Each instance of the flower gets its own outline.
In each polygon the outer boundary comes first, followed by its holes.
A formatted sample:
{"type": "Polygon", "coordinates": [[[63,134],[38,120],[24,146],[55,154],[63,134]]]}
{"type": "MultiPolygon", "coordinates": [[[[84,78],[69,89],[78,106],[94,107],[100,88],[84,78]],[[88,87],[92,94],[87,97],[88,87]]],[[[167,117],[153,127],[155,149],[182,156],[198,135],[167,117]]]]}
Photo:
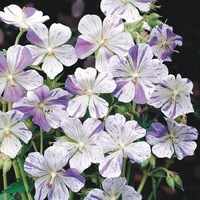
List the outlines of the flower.
{"type": "Polygon", "coordinates": [[[100,16],[94,15],[90,15],[88,14],[82,17],[78,25],[78,29],[81,34],[78,38],[75,46],[75,50],[78,58],[83,59],[91,55],[95,52],[96,57],[95,64],[95,68],[99,71],[104,73],[107,69],[107,64],[108,60],[111,56],[115,54],[124,55],[128,52],[129,48],[133,46],[134,44],[132,37],[129,32],[124,32],[124,25],[122,20],[116,16],[106,16],[102,23],[100,16]]]}
{"type": "Polygon", "coordinates": [[[86,200],[115,200],[120,198],[120,194],[121,195],[123,200],[131,200],[129,199],[136,200],[140,200],[142,199],[142,195],[135,191],[135,190],[133,187],[126,185],[126,181],[125,177],[116,177],[112,178],[106,178],[102,183],[102,189],[104,190],[98,189],[96,188],[91,190],[88,195],[83,199],[86,200]]]}
{"type": "Polygon", "coordinates": [[[41,11],[39,11],[32,7],[23,7],[22,9],[17,5],[12,4],[4,8],[4,12],[0,11],[0,19],[5,22],[5,23],[10,24],[23,29],[28,29],[29,26],[38,23],[42,23],[48,20],[49,20],[49,16],[43,16],[43,12],[41,11]]]}
{"type": "Polygon", "coordinates": [[[50,146],[44,151],[44,156],[37,152],[29,153],[27,158],[25,159],[24,170],[29,174],[35,177],[37,177],[35,183],[35,191],[36,189],[34,200],[41,200],[45,199],[48,194],[48,199],[55,200],[61,199],[64,200],[69,200],[69,192],[67,187],[69,187],[73,192],[77,192],[83,187],[85,183],[85,179],[80,175],[77,169],[70,168],[66,170],[62,169],[68,162],[69,156],[69,152],[62,147],[54,146],[50,146]]]}
{"type": "Polygon", "coordinates": [[[109,153],[104,160],[100,163],[99,167],[99,171],[102,176],[107,178],[120,176],[123,164],[123,157],[127,158],[133,163],[140,163],[144,161],[149,158],[151,153],[150,146],[147,142],[143,141],[136,141],[142,138],[146,135],[146,130],[138,125],[137,121],[133,120],[126,122],[126,118],[124,116],[117,113],[118,114],[108,116],[105,122],[105,127],[107,132],[103,132],[99,140],[104,151],[104,153],[109,153]]]}
{"type": "Polygon", "coordinates": [[[159,24],[153,28],[150,34],[151,38],[149,42],[147,43],[151,46],[154,53],[157,58],[163,61],[171,61],[170,55],[173,53],[176,46],[182,46],[182,37],[173,33],[173,29],[172,27],[167,25],[168,24],[159,24]]]}
{"type": "Polygon", "coordinates": [[[168,118],[165,118],[165,119],[167,123],[167,127],[162,124],[159,122],[152,123],[149,131],[147,131],[146,139],[149,144],[153,145],[152,150],[152,151],[157,157],[161,158],[168,157],[166,158],[171,158],[174,153],[175,153],[178,159],[180,160],[189,155],[193,155],[197,145],[193,140],[197,140],[198,134],[198,130],[193,127],[180,123],[177,122],[168,118]]]}
{"type": "Polygon", "coordinates": [[[71,99],[70,98],[69,104],[67,110],[70,116],[80,118],[84,116],[88,106],[90,115],[93,118],[100,118],[104,117],[107,113],[108,109],[108,103],[102,98],[98,96],[101,93],[109,93],[113,92],[116,86],[115,82],[113,79],[112,75],[108,73],[99,73],[97,76],[97,70],[91,67],[89,67],[85,69],[77,68],[74,74],[75,75],[69,75],[65,83],[65,87],[71,94],[76,95],[76,96],[71,99]]]}
{"type": "Polygon", "coordinates": [[[179,73],[176,77],[173,75],[169,75],[165,77],[161,77],[160,80],[156,86],[154,91],[151,96],[150,101],[149,99],[148,104],[154,106],[155,108],[159,108],[162,107],[161,110],[165,115],[167,117],[171,119],[175,119],[177,117],[194,111],[191,101],[190,94],[192,94],[193,83],[188,79],[186,78],[182,78],[180,74],[179,73]]]}
{"type": "Polygon", "coordinates": [[[23,117],[23,113],[22,113],[18,111],[10,110],[10,111],[3,113],[5,112],[0,112],[0,151],[5,154],[12,158],[15,158],[22,146],[22,145],[20,142],[20,140],[27,144],[32,137],[32,132],[28,130],[28,129],[22,121],[21,121],[23,117]]]}
{"type": "Polygon", "coordinates": [[[29,65],[33,63],[32,57],[30,52],[27,48],[20,45],[15,45],[8,48],[6,58],[4,57],[2,53],[0,53],[0,96],[3,92],[3,96],[4,100],[14,102],[19,101],[26,94],[26,90],[31,90],[36,88],[42,85],[43,83],[43,78],[37,71],[33,70],[28,70],[24,71],[25,68],[29,65]]]}
{"type": "Polygon", "coordinates": [[[42,86],[34,90],[30,91],[27,92],[27,97],[25,97],[18,102],[14,103],[13,105],[13,109],[18,110],[24,113],[24,117],[23,119],[29,118],[29,117],[33,116],[32,122],[40,126],[44,131],[48,132],[52,127],[54,128],[58,128],[63,118],[68,117],[68,115],[67,111],[66,111],[69,99],[69,93],[61,88],[57,88],[50,91],[50,89],[45,85],[42,86]]]}
{"type": "Polygon", "coordinates": [[[151,95],[155,88],[154,83],[157,79],[168,74],[168,68],[157,59],[153,59],[153,53],[150,46],[146,44],[139,44],[130,48],[128,58],[120,57],[116,55],[110,58],[109,63],[109,71],[115,78],[117,86],[113,93],[115,97],[117,97],[119,101],[125,102],[129,102],[133,100],[139,104],[145,104],[149,100],[151,95]]]}
{"type": "Polygon", "coordinates": [[[86,169],[93,163],[97,163],[101,162],[104,158],[103,150],[98,142],[99,136],[100,138],[104,127],[101,121],[97,119],[89,118],[86,119],[83,124],[82,124],[80,120],[76,118],[68,118],[64,120],[63,120],[61,124],[61,127],[65,133],[67,137],[67,141],[57,140],[54,144],[54,145],[59,146],[63,146],[69,151],[70,155],[70,159],[69,163],[71,168],[75,168],[79,170],[80,174],[81,173],[86,169]]]}
{"type": "Polygon", "coordinates": [[[27,38],[33,45],[27,45],[27,46],[30,50],[35,60],[34,65],[38,65],[43,61],[42,68],[47,75],[50,79],[54,79],[59,73],[63,71],[63,65],[67,66],[71,66],[75,63],[76,63],[78,59],[73,46],[65,43],[69,40],[72,34],[72,33],[69,27],[61,24],[59,23],[53,23],[50,27],[49,31],[48,28],[43,24],[36,24],[29,27],[27,34],[27,38]]]}
{"type": "Polygon", "coordinates": [[[102,12],[107,16],[108,15],[115,15],[121,18],[126,20],[127,23],[132,23],[141,18],[140,14],[138,10],[138,9],[143,12],[148,12],[150,9],[150,0],[142,0],[144,1],[138,0],[102,0],[101,3],[100,7],[102,12]]]}

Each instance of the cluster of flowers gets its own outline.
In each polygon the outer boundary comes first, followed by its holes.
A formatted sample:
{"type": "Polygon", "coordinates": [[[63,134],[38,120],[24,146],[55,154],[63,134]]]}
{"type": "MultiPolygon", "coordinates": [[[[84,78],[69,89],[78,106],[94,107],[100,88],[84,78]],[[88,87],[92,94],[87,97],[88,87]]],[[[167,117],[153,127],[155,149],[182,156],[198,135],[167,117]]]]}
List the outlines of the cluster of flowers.
{"type": "MultiPolygon", "coordinates": [[[[67,43],[72,35],[70,28],[59,23],[53,23],[49,29],[43,24],[50,18],[32,7],[21,8],[13,4],[4,8],[4,12],[0,10],[0,18],[3,22],[18,27],[20,31],[14,45],[0,53],[0,90],[2,109],[0,113],[0,145],[1,161],[7,159],[11,161],[15,169],[16,160],[25,159],[24,165],[25,177],[21,169],[21,176],[24,182],[27,198],[32,199],[26,179],[31,177],[34,181],[35,189],[34,199],[41,200],[47,197],[51,200],[73,199],[72,193],[79,193],[81,199],[92,200],[99,199],[103,200],[108,199],[138,200],[142,199],[142,184],[137,190],[128,182],[135,177],[130,177],[126,164],[130,166],[146,167],[151,159],[162,158],[172,159],[176,158],[180,160],[187,156],[194,154],[198,132],[195,128],[187,125],[183,120],[187,114],[194,111],[191,100],[193,85],[189,79],[170,74],[165,63],[171,61],[170,57],[177,45],[182,46],[182,37],[174,33],[172,27],[158,20],[159,16],[155,13],[151,13],[151,7],[154,3],[149,0],[101,0],[101,11],[106,15],[103,20],[97,15],[86,15],[82,17],[78,25],[79,34],[75,47],[67,43]],[[95,65],[85,68],[77,67],[74,74],[67,77],[63,87],[58,81],[64,66],[72,66],[80,59],[87,58],[94,55],[95,65]],[[45,148],[43,131],[55,141],[45,148]],[[23,46],[19,44],[20,38],[24,33],[30,44],[23,46]],[[92,178],[97,187],[89,189],[86,184],[92,178]],[[24,151],[25,144],[31,144],[30,149],[34,148],[36,152],[24,151]],[[40,150],[37,152],[37,144],[39,137],[40,150]],[[96,173],[91,173],[86,170],[92,170],[93,165],[96,173]],[[40,71],[46,75],[41,76],[40,71]]],[[[149,166],[153,171],[155,166],[149,166]]],[[[4,176],[9,171],[5,169],[4,176]]],[[[22,194],[22,200],[27,199],[22,194]]]]}

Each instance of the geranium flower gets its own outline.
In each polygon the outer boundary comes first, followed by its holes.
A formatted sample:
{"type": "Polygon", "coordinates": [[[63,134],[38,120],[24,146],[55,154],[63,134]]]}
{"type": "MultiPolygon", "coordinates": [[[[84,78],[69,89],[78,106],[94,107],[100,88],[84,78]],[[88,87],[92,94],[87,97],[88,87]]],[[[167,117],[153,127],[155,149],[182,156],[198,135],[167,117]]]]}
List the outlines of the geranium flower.
{"type": "Polygon", "coordinates": [[[65,83],[65,87],[71,94],[76,95],[76,96],[71,99],[70,98],[69,105],[67,109],[67,110],[70,116],[80,118],[84,116],[86,112],[87,108],[89,108],[89,112],[91,117],[94,118],[101,118],[105,116],[108,110],[108,103],[102,98],[98,96],[101,93],[109,93],[113,92],[116,86],[115,82],[112,75],[108,73],[100,73],[97,75],[97,70],[91,67],[89,67],[85,69],[77,68],[74,74],[75,75],[69,75],[65,83]]]}
{"type": "Polygon", "coordinates": [[[173,29],[172,27],[167,25],[168,24],[159,24],[153,28],[150,34],[151,38],[149,42],[147,43],[151,46],[154,53],[156,57],[162,61],[171,61],[170,55],[173,53],[176,46],[182,46],[182,37],[173,33],[173,29]]]}
{"type": "Polygon", "coordinates": [[[151,96],[150,101],[149,99],[148,104],[153,106],[156,108],[161,108],[161,110],[165,115],[167,117],[171,119],[175,119],[177,117],[194,111],[191,101],[190,94],[192,94],[193,83],[188,79],[186,78],[182,78],[180,74],[179,73],[176,77],[173,75],[169,75],[165,77],[161,77],[160,80],[156,86],[154,91],[151,96]]]}
{"type": "Polygon", "coordinates": [[[198,135],[198,131],[194,128],[181,123],[177,123],[176,121],[165,118],[165,119],[167,123],[167,127],[160,123],[161,122],[152,123],[149,131],[147,131],[146,139],[149,144],[153,145],[152,150],[152,151],[157,157],[161,158],[168,157],[166,158],[171,158],[173,154],[175,154],[179,160],[180,160],[187,156],[192,155],[193,155],[197,145],[193,140],[197,140],[198,135]]]}
{"type": "Polygon", "coordinates": [[[81,173],[86,169],[93,163],[97,163],[101,162],[104,158],[104,155],[103,150],[98,142],[99,136],[100,138],[104,127],[101,121],[97,119],[89,118],[88,118],[82,123],[79,119],[75,118],[68,118],[64,120],[63,120],[61,124],[61,127],[65,133],[67,137],[67,140],[57,140],[54,144],[54,145],[59,146],[63,146],[69,151],[70,155],[70,159],[69,163],[71,168],[75,168],[79,170],[80,174],[81,173]]]}
{"type": "Polygon", "coordinates": [[[114,15],[118,16],[123,19],[127,21],[125,22],[132,23],[141,18],[139,11],[139,10],[143,12],[148,12],[150,9],[150,0],[110,0],[102,0],[101,3],[100,7],[102,12],[107,16],[108,15],[114,15]]]}
{"type": "Polygon", "coordinates": [[[143,141],[137,141],[138,139],[143,138],[146,134],[146,130],[139,126],[137,122],[133,120],[126,122],[126,118],[124,116],[117,113],[118,114],[108,116],[105,122],[105,126],[107,133],[104,131],[99,139],[99,143],[100,141],[102,148],[103,146],[104,153],[108,153],[105,159],[100,163],[99,167],[99,171],[102,176],[107,178],[120,176],[123,164],[123,157],[127,158],[133,163],[140,163],[149,158],[151,153],[150,146],[147,142],[143,141]]]}
{"type": "Polygon", "coordinates": [[[6,23],[20,28],[27,29],[28,29],[29,26],[38,23],[42,23],[48,20],[49,20],[49,16],[45,15],[44,17],[42,11],[39,11],[32,7],[26,7],[20,8],[18,5],[12,4],[4,8],[4,12],[0,11],[0,19],[6,23]]]}
{"type": "Polygon", "coordinates": [[[1,96],[3,92],[3,96],[4,100],[14,102],[19,101],[26,94],[26,90],[31,90],[36,88],[42,85],[43,83],[43,78],[38,72],[34,70],[30,70],[24,71],[27,66],[33,63],[32,57],[30,52],[27,48],[20,45],[15,45],[8,48],[6,58],[4,56],[0,51],[0,94],[1,96]]]}
{"type": "Polygon", "coordinates": [[[60,127],[60,122],[64,119],[62,118],[68,117],[68,115],[67,111],[66,111],[69,99],[69,93],[61,88],[57,88],[50,91],[50,89],[45,85],[42,86],[34,90],[30,91],[27,92],[27,97],[25,97],[18,102],[14,103],[13,105],[13,109],[18,110],[24,113],[24,119],[28,118],[29,117],[33,117],[32,119],[33,123],[34,123],[40,126],[44,131],[48,132],[52,127],[56,128],[60,127]]]}
{"type": "Polygon", "coordinates": [[[126,185],[126,179],[123,177],[115,177],[113,178],[106,178],[102,183],[102,188],[103,190],[95,188],[90,191],[88,195],[83,199],[86,200],[112,200],[119,199],[121,194],[123,200],[140,200],[142,199],[142,195],[135,191],[135,190],[133,187],[126,185]]]}
{"type": "Polygon", "coordinates": [[[114,76],[117,86],[113,93],[115,97],[117,97],[119,101],[125,102],[129,102],[133,100],[139,104],[145,104],[149,100],[151,95],[155,88],[154,83],[159,78],[168,74],[168,68],[157,59],[153,59],[153,53],[150,46],[146,44],[140,44],[134,46],[130,48],[129,53],[127,58],[116,56],[111,57],[109,61],[109,69],[110,73],[114,76]]]}
{"type": "Polygon", "coordinates": [[[126,55],[130,47],[132,47],[134,44],[132,37],[129,32],[124,32],[124,25],[122,20],[116,16],[108,16],[102,21],[100,17],[96,15],[91,15],[87,14],[80,21],[78,25],[78,29],[81,34],[78,38],[75,46],[75,50],[79,58],[83,59],[91,55],[95,52],[96,58],[96,62],[95,66],[98,71],[103,72],[107,71],[107,62],[110,57],[115,54],[126,55]]]}
{"type": "Polygon", "coordinates": [[[21,142],[20,141],[21,139],[24,143],[28,143],[32,136],[32,132],[29,130],[28,129],[22,121],[21,121],[23,117],[23,113],[22,113],[18,111],[10,110],[10,111],[3,113],[5,112],[0,112],[0,151],[5,154],[12,158],[15,158],[22,146],[21,142]]]}
{"type": "Polygon", "coordinates": [[[69,152],[62,147],[54,146],[50,146],[44,151],[44,156],[37,152],[29,153],[28,157],[25,160],[24,169],[27,173],[36,178],[35,185],[35,190],[36,190],[34,198],[36,200],[44,200],[47,195],[49,200],[53,199],[58,200],[58,199],[67,200],[69,199],[69,193],[68,188],[70,188],[73,192],[77,192],[83,187],[85,183],[85,179],[80,174],[76,168],[70,168],[66,170],[62,169],[67,165],[69,157],[69,152]]]}
{"type": "Polygon", "coordinates": [[[53,23],[50,27],[49,31],[48,28],[43,24],[36,24],[29,27],[27,34],[27,38],[33,45],[27,45],[27,46],[30,50],[35,60],[34,65],[39,65],[42,61],[42,68],[49,78],[52,79],[56,76],[61,72],[63,71],[63,65],[66,66],[71,66],[75,63],[76,63],[78,59],[73,46],[68,44],[67,43],[67,42],[70,38],[72,34],[70,28],[66,26],[59,23],[53,23]]]}

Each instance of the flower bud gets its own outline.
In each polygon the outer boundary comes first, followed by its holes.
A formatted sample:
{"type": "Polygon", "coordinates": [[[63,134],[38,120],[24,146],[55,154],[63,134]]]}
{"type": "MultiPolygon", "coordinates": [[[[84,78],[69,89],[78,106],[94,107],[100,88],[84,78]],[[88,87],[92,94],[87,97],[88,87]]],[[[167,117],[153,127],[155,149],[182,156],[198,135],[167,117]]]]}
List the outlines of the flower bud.
{"type": "Polygon", "coordinates": [[[168,185],[168,186],[174,190],[175,189],[175,185],[174,178],[170,176],[168,176],[166,177],[166,181],[168,185]]]}
{"type": "Polygon", "coordinates": [[[152,155],[151,155],[149,160],[150,164],[151,167],[154,168],[155,168],[156,162],[156,158],[152,155]]]}
{"type": "Polygon", "coordinates": [[[3,176],[5,174],[11,169],[12,163],[11,159],[6,159],[3,164],[3,176]]]}
{"type": "Polygon", "coordinates": [[[0,171],[3,167],[4,161],[1,157],[0,160],[0,171]]]}
{"type": "Polygon", "coordinates": [[[181,179],[179,175],[174,175],[173,179],[174,177],[174,181],[178,188],[182,189],[183,191],[183,184],[181,179]]]}
{"type": "Polygon", "coordinates": [[[140,165],[142,168],[146,167],[149,163],[149,158],[147,159],[140,164],[140,165]]]}

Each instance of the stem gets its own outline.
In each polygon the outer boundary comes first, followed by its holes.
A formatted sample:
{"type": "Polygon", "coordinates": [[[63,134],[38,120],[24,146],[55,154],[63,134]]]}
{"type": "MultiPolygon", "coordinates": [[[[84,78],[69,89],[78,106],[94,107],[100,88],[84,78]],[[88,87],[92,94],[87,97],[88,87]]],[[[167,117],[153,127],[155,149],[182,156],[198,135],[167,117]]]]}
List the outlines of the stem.
{"type": "Polygon", "coordinates": [[[129,161],[128,163],[128,167],[127,171],[126,178],[128,185],[133,186],[134,186],[135,178],[134,180],[135,175],[135,172],[133,164],[129,161]]]}
{"type": "Polygon", "coordinates": [[[12,102],[8,102],[8,111],[11,110],[12,110],[12,102]]]}
{"type": "Polygon", "coordinates": [[[25,29],[21,29],[17,36],[15,41],[15,45],[20,43],[19,42],[19,41],[21,37],[25,31],[25,29]]]}
{"type": "Polygon", "coordinates": [[[35,140],[31,140],[31,143],[33,147],[35,152],[38,152],[36,145],[34,141],[35,140]]]}
{"type": "MultiPolygon", "coordinates": [[[[16,179],[22,178],[21,177],[20,171],[17,160],[14,160],[12,164],[13,164],[13,168],[15,173],[16,179]]],[[[26,200],[27,198],[25,193],[21,193],[22,200],[26,200]]]]}
{"type": "Polygon", "coordinates": [[[28,198],[28,200],[33,200],[32,196],[29,191],[29,188],[26,176],[23,166],[19,158],[18,157],[18,162],[21,174],[24,185],[28,198]]]}
{"type": "Polygon", "coordinates": [[[44,143],[43,138],[43,130],[40,126],[40,153],[43,154],[43,141],[44,143]]]}
{"type": "Polygon", "coordinates": [[[125,156],[123,159],[123,163],[122,176],[125,177],[126,175],[126,163],[127,161],[125,156]]]}
{"type": "Polygon", "coordinates": [[[150,167],[145,174],[144,174],[139,186],[137,192],[140,193],[141,193],[143,189],[147,179],[149,175],[150,167]]]}
{"type": "Polygon", "coordinates": [[[71,189],[69,195],[69,200],[74,200],[74,196],[75,196],[73,191],[71,189]]]}
{"type": "Polygon", "coordinates": [[[117,102],[113,104],[109,109],[106,115],[103,120],[104,122],[106,119],[109,115],[113,109],[117,104],[117,102]]]}
{"type": "MultiPolygon", "coordinates": [[[[3,182],[4,190],[8,187],[7,178],[7,173],[4,173],[3,176],[3,182]]],[[[4,193],[4,200],[8,200],[8,194],[6,193],[4,193]]]]}

